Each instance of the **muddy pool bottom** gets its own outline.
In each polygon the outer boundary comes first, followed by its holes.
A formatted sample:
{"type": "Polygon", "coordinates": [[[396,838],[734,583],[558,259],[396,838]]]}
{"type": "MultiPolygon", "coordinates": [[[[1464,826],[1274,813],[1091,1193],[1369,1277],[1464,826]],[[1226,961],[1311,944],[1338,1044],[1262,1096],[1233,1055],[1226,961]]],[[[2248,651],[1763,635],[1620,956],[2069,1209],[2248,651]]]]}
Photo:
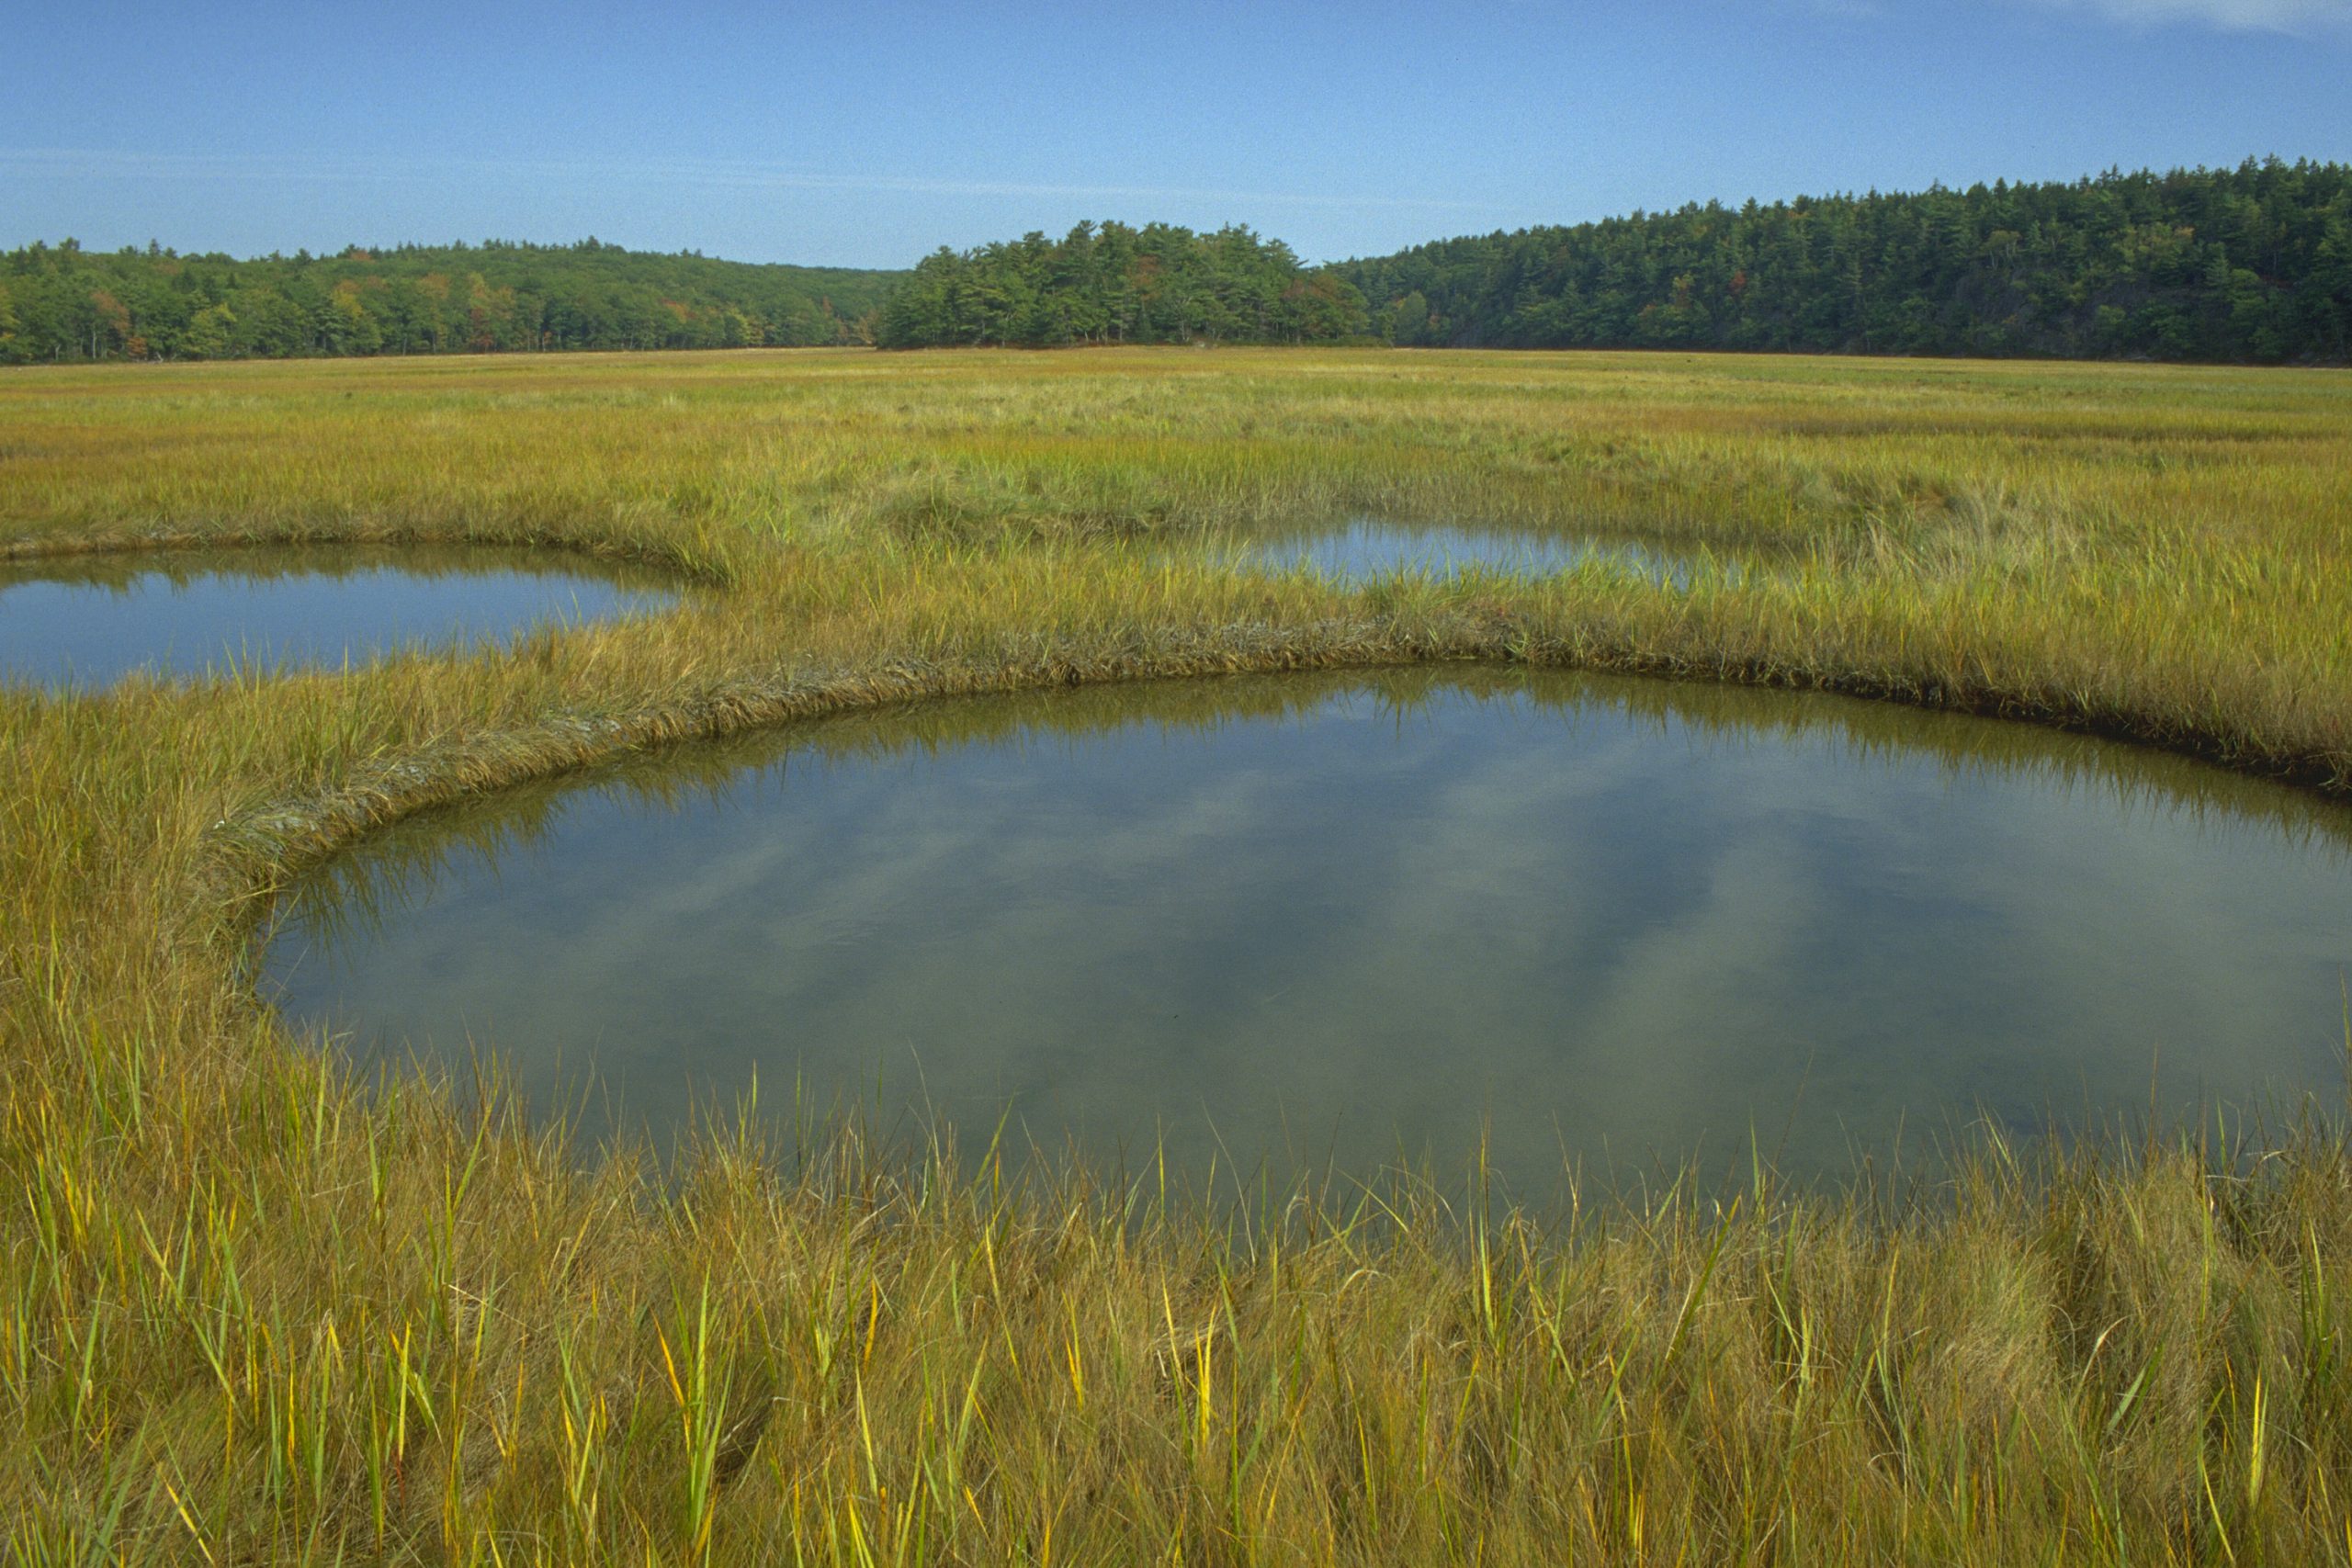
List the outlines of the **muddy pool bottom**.
{"type": "Polygon", "coordinates": [[[369,1066],[423,1057],[467,1078],[477,1052],[498,1055],[537,1108],[583,1109],[590,1132],[627,1122],[663,1142],[695,1109],[758,1091],[777,1119],[853,1106],[903,1136],[944,1121],[968,1155],[1004,1121],[1011,1145],[1142,1174],[1163,1146],[1171,1168],[1371,1176],[1401,1158],[1455,1179],[1479,1158],[1531,1201],[1580,1179],[1621,1187],[1679,1166],[1744,1171],[1755,1148],[1795,1179],[1845,1177],[1863,1156],[1913,1165],[1980,1117],[2031,1133],[2233,1104],[2343,1103],[2343,977],[2352,964],[2352,815],[2335,803],[2164,754],[2040,729],[1832,697],[1554,672],[1460,668],[1151,683],[907,705],[669,751],[415,819],[368,839],[294,887],[263,957],[262,990],[369,1066]]]}
{"type": "Polygon", "coordinates": [[[136,671],[183,676],[277,667],[330,668],[373,660],[400,648],[503,644],[537,627],[651,613],[675,602],[675,584],[653,572],[561,551],[485,547],[404,547],[322,545],[110,553],[0,562],[0,680],[59,690],[101,688],[136,671]]]}

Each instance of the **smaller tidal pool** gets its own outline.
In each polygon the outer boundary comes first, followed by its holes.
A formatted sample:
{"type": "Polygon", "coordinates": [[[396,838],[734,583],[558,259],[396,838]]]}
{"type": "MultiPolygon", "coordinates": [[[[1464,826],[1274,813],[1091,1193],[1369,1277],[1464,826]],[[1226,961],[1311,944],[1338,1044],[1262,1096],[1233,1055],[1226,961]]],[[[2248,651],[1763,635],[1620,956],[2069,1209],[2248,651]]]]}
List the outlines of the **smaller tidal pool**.
{"type": "Polygon", "coordinates": [[[536,627],[654,612],[676,603],[676,588],[657,573],[570,553],[499,547],[322,545],[125,552],[0,562],[0,681],[52,689],[103,687],[137,670],[183,675],[280,664],[334,668],[412,646],[444,648],[482,642],[503,644],[536,627]]]}
{"type": "Polygon", "coordinates": [[[424,1058],[464,1075],[475,1049],[501,1055],[536,1107],[609,1107],[656,1134],[759,1081],[763,1104],[877,1110],[887,1129],[940,1117],[980,1145],[1009,1109],[1014,1142],[1141,1167],[1163,1140],[1172,1166],[1373,1172],[1399,1155],[1459,1176],[1481,1148],[1515,1191],[1540,1196],[1573,1164],[1595,1181],[1689,1162],[1743,1169],[1752,1139],[1792,1177],[1836,1175],[1986,1117],[2013,1131],[2186,1109],[2343,1095],[2342,983],[2352,964],[2352,813],[2339,805],[2162,754],[2030,728],[1836,697],[1478,667],[1159,683],[924,704],[672,750],[411,820],[366,840],[293,886],[262,959],[261,989],[292,1019],[333,1030],[363,1066],[424,1058]]]}
{"type": "Polygon", "coordinates": [[[1548,576],[1596,561],[1613,563],[1651,580],[1686,587],[1700,560],[1698,553],[1670,550],[1632,537],[1530,529],[1501,525],[1406,523],[1360,516],[1339,524],[1259,529],[1212,537],[1207,547],[1213,555],[1234,564],[1278,570],[1302,564],[1324,576],[1353,583],[1399,572],[1446,578],[1468,569],[1526,576],[1548,576]]]}

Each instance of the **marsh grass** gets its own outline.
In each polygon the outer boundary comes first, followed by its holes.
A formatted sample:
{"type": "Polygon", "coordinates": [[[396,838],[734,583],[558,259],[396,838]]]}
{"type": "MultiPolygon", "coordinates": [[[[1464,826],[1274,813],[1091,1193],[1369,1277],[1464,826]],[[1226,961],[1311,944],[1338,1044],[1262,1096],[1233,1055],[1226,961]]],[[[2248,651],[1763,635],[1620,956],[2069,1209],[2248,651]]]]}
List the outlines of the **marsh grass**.
{"type": "Polygon", "coordinates": [[[1166,352],[1063,355],[813,354],[18,370],[0,378],[0,521],[13,551],[311,540],[557,545],[650,562],[715,585],[661,615],[332,673],[260,672],[58,696],[0,691],[0,1526],[23,1561],[328,1561],[1324,1562],[2343,1561],[2352,1545],[2344,1268],[2352,1247],[2352,1157],[2335,1118],[2012,1147],[1985,1134],[1938,1184],[1900,1194],[1672,1188],[1541,1213],[1449,1201],[1452,1180],[1336,1173],[1293,1189],[994,1160],[832,1124],[780,1151],[756,1114],[711,1118],[671,1165],[584,1156],[488,1084],[362,1083],[264,1010],[241,977],[274,888],[350,837],[425,807],[677,740],[889,701],[1094,680],[1453,659],[1516,660],[1847,689],[2119,733],[2341,790],[2352,762],[2352,379],[2332,373],[1644,356],[1166,352]],[[1305,572],[1244,573],[1160,545],[1196,532],[1354,513],[1581,530],[1792,558],[1772,573],[1698,570],[1680,587],[1599,558],[1549,579],[1397,573],[1353,590],[1305,572]]]}

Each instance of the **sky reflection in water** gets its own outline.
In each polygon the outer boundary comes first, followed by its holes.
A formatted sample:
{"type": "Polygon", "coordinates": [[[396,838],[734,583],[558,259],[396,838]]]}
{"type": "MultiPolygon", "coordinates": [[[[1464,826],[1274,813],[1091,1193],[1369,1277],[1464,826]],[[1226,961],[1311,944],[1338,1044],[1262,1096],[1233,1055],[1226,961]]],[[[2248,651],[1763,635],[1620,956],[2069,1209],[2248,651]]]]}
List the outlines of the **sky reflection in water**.
{"type": "Polygon", "coordinates": [[[109,554],[0,562],[0,681],[57,688],[101,688],[139,669],[189,675],[237,665],[337,667],[412,645],[446,648],[481,640],[503,644],[533,626],[647,613],[674,603],[675,592],[651,574],[564,553],[501,548],[316,546],[109,554]]]}
{"type": "Polygon", "coordinates": [[[1596,1177],[1691,1158],[1743,1165],[1752,1134],[1795,1176],[1847,1170],[1854,1155],[1949,1132],[1982,1108],[2014,1126],[2146,1111],[2154,1070],[2165,1102],[2341,1090],[2341,978],[2352,960],[2352,825],[2340,807],[2177,759],[2050,732],[1839,698],[1476,668],[1179,682],[955,702],[825,721],[749,742],[692,748],[399,826],[330,863],[292,895],[263,981],[294,1018],[331,1024],[364,1063],[494,1047],[545,1105],[592,1062],[607,1100],[662,1130],[699,1095],[737,1095],[757,1072],[766,1102],[864,1100],[892,1117],[925,1106],[982,1138],[1009,1103],[1018,1137],[1140,1161],[1160,1134],[1178,1162],[1304,1160],[1365,1173],[1399,1151],[1460,1172],[1487,1135],[1497,1168],[1524,1192],[1554,1186],[1566,1159],[1596,1177]]]}
{"type": "MultiPolygon", "coordinates": [[[[1352,583],[1398,572],[1446,577],[1473,569],[1525,576],[1547,576],[1595,561],[1617,564],[1648,579],[1687,586],[1698,552],[1679,552],[1631,538],[1493,525],[1401,523],[1358,516],[1335,525],[1259,530],[1212,539],[1209,547],[1221,558],[1261,569],[1283,570],[1302,563],[1324,575],[1352,583]]],[[[1737,570],[1735,562],[1720,561],[1725,570],[1737,570]]]]}

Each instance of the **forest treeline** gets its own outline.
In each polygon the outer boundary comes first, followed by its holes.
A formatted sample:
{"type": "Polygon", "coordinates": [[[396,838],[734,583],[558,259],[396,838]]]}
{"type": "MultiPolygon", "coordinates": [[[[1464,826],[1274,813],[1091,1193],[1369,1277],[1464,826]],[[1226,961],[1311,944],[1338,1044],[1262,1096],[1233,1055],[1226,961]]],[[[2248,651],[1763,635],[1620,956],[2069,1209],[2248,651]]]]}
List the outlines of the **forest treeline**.
{"type": "Polygon", "coordinates": [[[1088,344],[1232,343],[1262,344],[1347,341],[1366,335],[1370,324],[1363,296],[1332,268],[1306,268],[1288,246],[1236,225],[1207,233],[1158,222],[1136,229],[1118,222],[1082,223],[1057,242],[1039,232],[960,253],[944,247],[926,258],[892,290],[877,317],[874,339],[882,347],[1012,345],[1046,347],[1088,344]]]}
{"type": "Polygon", "coordinates": [[[907,273],[743,264],[599,244],[416,247],[253,259],[37,244],[0,255],[0,362],[873,344],[884,346],[1347,343],[1514,347],[1624,347],[2341,363],[2352,359],[2352,166],[2268,159],[2229,169],[2106,175],[2075,182],[1685,207],[1676,211],[1435,242],[1390,255],[1310,268],[1285,244],[1237,225],[1204,233],[1168,224],[1082,223],[1057,241],[1040,232],[962,252],[942,248],[907,273]]]}
{"type": "Polygon", "coordinates": [[[74,243],[38,244],[0,254],[0,363],[79,359],[182,359],[542,350],[704,348],[866,342],[867,321],[896,273],[725,262],[692,254],[642,254],[590,240],[561,247],[495,243],[242,259],[160,249],[87,252],[74,243]]]}
{"type": "Polygon", "coordinates": [[[1443,241],[1335,268],[1372,302],[1373,328],[1384,340],[1407,344],[1550,347],[1645,347],[2278,362],[2352,359],[2352,166],[2272,159],[2226,169],[2109,175],[2083,181],[1796,200],[1767,206],[1689,205],[1677,211],[1443,241]]]}

